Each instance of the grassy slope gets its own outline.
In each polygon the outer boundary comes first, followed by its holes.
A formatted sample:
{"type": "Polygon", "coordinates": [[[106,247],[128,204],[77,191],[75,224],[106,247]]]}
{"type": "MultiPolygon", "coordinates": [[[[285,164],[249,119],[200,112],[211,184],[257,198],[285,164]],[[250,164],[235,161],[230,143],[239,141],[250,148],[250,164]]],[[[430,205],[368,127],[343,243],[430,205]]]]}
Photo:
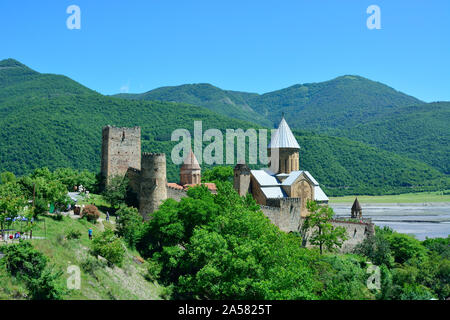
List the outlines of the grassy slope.
{"type": "MultiPolygon", "coordinates": [[[[88,272],[83,270],[82,263],[88,255],[88,250],[90,243],[88,236],[88,228],[93,227],[94,236],[100,232],[100,224],[93,225],[85,220],[75,220],[65,216],[61,222],[49,217],[42,217],[33,231],[33,237],[46,237],[46,239],[33,239],[33,245],[48,257],[51,264],[55,265],[59,270],[66,271],[69,265],[78,265],[81,270],[81,290],[72,290],[65,298],[69,300],[103,300],[115,299],[128,300],[158,300],[163,289],[158,284],[147,281],[144,277],[146,271],[145,264],[137,264],[132,258],[140,256],[136,252],[128,250],[122,268],[115,267],[111,268],[104,263],[94,271],[88,272]],[[69,230],[79,230],[82,235],[81,239],[73,240],[67,240],[63,238],[69,230]]],[[[23,299],[26,290],[22,283],[11,277],[4,268],[0,268],[0,299],[23,299]]],[[[103,222],[105,228],[112,228],[114,225],[103,222]]],[[[65,283],[69,274],[65,273],[61,282],[65,283]]]]}

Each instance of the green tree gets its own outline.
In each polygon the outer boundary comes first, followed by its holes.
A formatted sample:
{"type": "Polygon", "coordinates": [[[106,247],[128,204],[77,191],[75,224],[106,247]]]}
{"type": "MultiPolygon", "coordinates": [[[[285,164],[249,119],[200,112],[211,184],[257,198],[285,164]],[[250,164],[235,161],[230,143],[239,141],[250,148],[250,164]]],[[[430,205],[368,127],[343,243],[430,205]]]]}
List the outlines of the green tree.
{"type": "Polygon", "coordinates": [[[127,242],[130,247],[134,248],[139,241],[143,231],[144,227],[143,219],[136,208],[126,206],[122,206],[116,213],[118,218],[116,223],[117,227],[117,234],[121,237],[127,242]]]}
{"type": "Polygon", "coordinates": [[[25,199],[21,194],[22,193],[19,186],[15,183],[12,182],[0,185],[0,227],[2,231],[2,238],[3,236],[3,231],[6,227],[10,225],[13,219],[17,217],[20,213],[24,213],[25,207],[27,203],[25,199]]]}
{"type": "Polygon", "coordinates": [[[125,248],[120,238],[116,236],[112,230],[107,230],[103,232],[98,236],[93,239],[91,246],[91,253],[95,256],[101,256],[107,260],[108,262],[116,265],[120,267],[123,261],[125,252],[125,248]]]}
{"type": "Polygon", "coordinates": [[[203,174],[202,175],[202,182],[215,182],[219,181],[221,182],[232,181],[233,175],[234,175],[233,168],[228,166],[217,166],[212,169],[208,170],[205,170],[203,174]]]}
{"type": "Polygon", "coordinates": [[[426,258],[426,253],[427,249],[422,245],[420,241],[406,234],[394,232],[386,238],[389,242],[392,253],[396,262],[401,264],[413,258],[417,258],[422,260],[426,258]]]}
{"type": "Polygon", "coordinates": [[[355,247],[354,252],[358,254],[362,255],[366,257],[376,265],[380,266],[384,264],[388,267],[392,267],[394,263],[394,259],[390,247],[390,242],[386,239],[382,233],[377,233],[376,231],[375,235],[370,236],[366,238],[359,244],[355,247]]]}
{"type": "Polygon", "coordinates": [[[16,180],[16,179],[15,175],[11,172],[5,171],[0,174],[0,184],[5,184],[11,182],[15,182],[16,180]]]}
{"type": "Polygon", "coordinates": [[[30,242],[22,242],[18,244],[14,244],[1,248],[5,254],[4,261],[6,268],[11,274],[24,282],[31,295],[31,298],[37,300],[58,300],[63,298],[67,291],[62,287],[60,282],[63,272],[57,271],[52,267],[47,266],[48,259],[40,252],[33,248],[30,242]]]}
{"type": "Polygon", "coordinates": [[[113,209],[114,209],[120,204],[124,202],[126,197],[128,184],[129,182],[127,178],[119,176],[111,177],[102,194],[104,199],[110,204],[113,209]]]}
{"type": "Polygon", "coordinates": [[[338,247],[340,248],[345,240],[347,240],[346,230],[342,227],[334,227],[330,222],[334,215],[334,213],[331,207],[318,205],[315,201],[307,201],[307,208],[310,213],[305,219],[301,230],[302,236],[306,239],[313,245],[319,246],[321,255],[323,252],[323,247],[330,251],[334,251],[338,247]]]}

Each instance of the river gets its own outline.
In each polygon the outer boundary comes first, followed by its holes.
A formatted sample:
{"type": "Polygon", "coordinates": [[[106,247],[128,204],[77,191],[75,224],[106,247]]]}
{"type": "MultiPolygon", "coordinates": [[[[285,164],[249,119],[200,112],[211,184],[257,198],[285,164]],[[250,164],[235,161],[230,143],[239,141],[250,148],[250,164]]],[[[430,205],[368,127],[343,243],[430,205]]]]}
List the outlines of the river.
{"type": "MultiPolygon", "coordinates": [[[[426,238],[447,237],[450,233],[450,203],[402,203],[380,204],[367,204],[361,203],[364,218],[371,218],[375,225],[382,227],[388,226],[398,232],[415,235],[417,239],[422,240],[426,238]]],[[[330,203],[337,217],[350,217],[352,203],[334,204],[330,203]]]]}

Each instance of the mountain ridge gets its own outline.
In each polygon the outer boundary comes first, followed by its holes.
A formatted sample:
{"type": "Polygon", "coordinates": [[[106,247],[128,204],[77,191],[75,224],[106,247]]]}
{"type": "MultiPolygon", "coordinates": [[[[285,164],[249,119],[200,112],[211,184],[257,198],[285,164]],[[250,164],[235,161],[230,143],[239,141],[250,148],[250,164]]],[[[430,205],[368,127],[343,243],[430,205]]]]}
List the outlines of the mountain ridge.
{"type": "MultiPolygon", "coordinates": [[[[226,129],[264,128],[251,122],[233,119],[212,111],[206,108],[183,103],[129,100],[102,95],[81,85],[67,77],[47,74],[29,74],[25,68],[21,74],[10,69],[0,69],[0,84],[3,79],[8,85],[0,85],[0,171],[10,171],[19,175],[31,172],[36,168],[47,166],[51,169],[62,167],[71,167],[75,169],[86,169],[98,172],[100,164],[101,138],[102,127],[106,125],[125,126],[140,126],[142,130],[142,151],[147,152],[163,152],[169,155],[177,142],[170,141],[172,132],[176,129],[185,128],[192,132],[194,120],[203,120],[203,131],[215,127],[224,133],[226,129]],[[14,77],[15,85],[10,81],[9,77],[14,77]]],[[[399,192],[440,189],[450,185],[449,177],[422,162],[397,155],[391,152],[379,152],[377,148],[345,138],[336,138],[319,135],[310,132],[299,136],[302,147],[301,168],[313,173],[330,195],[361,193],[399,192]],[[377,178],[368,166],[376,167],[378,176],[386,179],[377,178]]],[[[178,181],[178,167],[169,161],[167,162],[168,181],[178,181]]],[[[203,169],[210,167],[203,165],[203,169]]]]}

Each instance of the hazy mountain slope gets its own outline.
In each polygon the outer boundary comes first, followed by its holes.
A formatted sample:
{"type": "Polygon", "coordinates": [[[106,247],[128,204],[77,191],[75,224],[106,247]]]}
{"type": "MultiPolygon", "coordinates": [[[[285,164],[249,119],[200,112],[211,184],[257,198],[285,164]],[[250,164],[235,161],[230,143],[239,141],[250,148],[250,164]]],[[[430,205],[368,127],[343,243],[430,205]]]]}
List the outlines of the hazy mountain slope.
{"type": "Polygon", "coordinates": [[[138,99],[185,102],[204,106],[219,113],[235,118],[251,119],[255,123],[272,126],[278,124],[283,112],[291,128],[306,129],[356,140],[424,162],[447,174],[450,172],[450,130],[447,104],[426,104],[415,98],[402,93],[381,83],[369,80],[359,76],[343,76],[326,82],[294,85],[288,88],[260,95],[241,92],[227,91],[206,84],[159,88],[140,95],[119,95],[119,97],[138,99]],[[239,106],[254,110],[258,115],[266,117],[266,122],[256,117],[242,117],[241,113],[223,104],[226,99],[231,99],[239,106]]]}

